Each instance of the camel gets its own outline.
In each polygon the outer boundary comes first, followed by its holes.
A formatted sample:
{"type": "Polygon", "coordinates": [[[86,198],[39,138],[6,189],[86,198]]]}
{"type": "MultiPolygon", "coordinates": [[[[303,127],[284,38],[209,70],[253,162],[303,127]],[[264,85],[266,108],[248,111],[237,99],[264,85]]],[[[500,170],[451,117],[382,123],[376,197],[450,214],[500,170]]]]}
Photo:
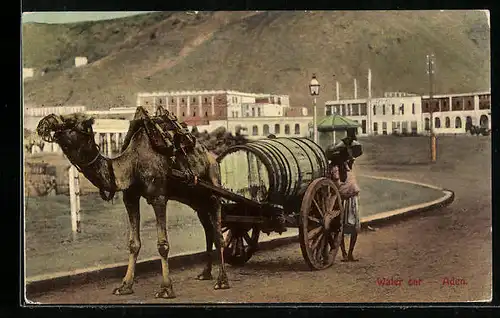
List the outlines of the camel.
{"type": "Polygon", "coordinates": [[[141,120],[132,121],[121,154],[111,159],[102,155],[95,141],[92,126],[94,119],[84,114],[58,115],[51,114],[40,120],[37,129],[38,134],[46,141],[58,143],[70,162],[78,168],[90,182],[98,188],[103,199],[109,200],[115,192],[121,191],[129,219],[129,258],[127,270],[121,285],[113,290],[114,295],[125,295],[133,293],[134,276],[136,263],[141,246],[140,231],[140,212],[139,201],[142,196],[153,207],[156,218],[158,252],[161,258],[162,276],[160,288],[154,295],[158,298],[176,298],[169,274],[168,260],[169,248],[167,229],[166,205],[169,199],[183,203],[196,211],[205,232],[206,244],[206,264],[201,274],[196,277],[200,280],[212,280],[212,247],[214,243],[220,259],[218,276],[214,289],[226,289],[230,288],[226,272],[223,254],[224,241],[221,229],[221,204],[220,199],[207,190],[177,181],[168,176],[168,169],[173,168],[184,171],[187,165],[197,177],[215,186],[219,186],[220,174],[215,155],[211,154],[203,144],[196,143],[193,149],[182,158],[178,158],[174,152],[170,153],[170,157],[155,151],[145,126],[140,124],[141,120]]]}

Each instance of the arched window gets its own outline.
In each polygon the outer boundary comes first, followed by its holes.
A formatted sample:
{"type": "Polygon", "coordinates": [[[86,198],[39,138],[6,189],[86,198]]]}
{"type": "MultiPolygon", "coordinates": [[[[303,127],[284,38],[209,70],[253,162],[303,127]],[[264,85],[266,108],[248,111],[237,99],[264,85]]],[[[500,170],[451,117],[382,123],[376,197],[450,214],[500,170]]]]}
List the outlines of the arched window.
{"type": "Polygon", "coordinates": [[[285,134],[288,135],[290,134],[290,128],[289,124],[286,124],[285,127],[285,134]]]}
{"type": "Polygon", "coordinates": [[[196,115],[196,112],[193,112],[193,117],[197,116],[196,115]]]}
{"type": "Polygon", "coordinates": [[[376,115],[376,107],[374,104],[373,109],[373,115],[376,115]]]}
{"type": "Polygon", "coordinates": [[[396,105],[392,104],[392,115],[395,115],[395,106],[396,105]]]}
{"type": "Polygon", "coordinates": [[[446,128],[450,128],[451,122],[450,124],[450,119],[451,118],[447,117],[445,119],[445,126],[446,128]]]}
{"type": "Polygon", "coordinates": [[[415,103],[412,103],[412,114],[415,114],[415,103]]]}
{"type": "Polygon", "coordinates": [[[296,131],[294,131],[296,135],[300,135],[300,126],[297,122],[295,125],[295,129],[294,130],[296,131]]]}
{"type": "Polygon", "coordinates": [[[383,110],[382,108],[383,112],[382,114],[385,115],[386,113],[386,107],[385,106],[387,105],[383,104],[383,110]]]}
{"type": "Polygon", "coordinates": [[[258,127],[257,125],[253,125],[252,130],[252,135],[254,136],[258,135],[258,127]]]}
{"type": "Polygon", "coordinates": [[[429,118],[425,118],[425,130],[428,131],[430,130],[430,120],[429,118]]]}
{"type": "Polygon", "coordinates": [[[268,134],[269,136],[269,125],[265,124],[264,123],[263,130],[263,135],[267,136],[268,134]]]}
{"type": "Polygon", "coordinates": [[[440,128],[441,126],[440,118],[436,117],[435,120],[434,127],[436,128],[440,128]]]}
{"type": "Polygon", "coordinates": [[[208,113],[206,111],[205,113],[205,117],[208,117],[208,113]]]}
{"type": "Polygon", "coordinates": [[[276,134],[280,134],[280,126],[279,124],[275,124],[274,133],[276,134]]]}
{"type": "Polygon", "coordinates": [[[462,128],[462,122],[460,117],[456,117],[455,122],[455,128],[462,128]]]}

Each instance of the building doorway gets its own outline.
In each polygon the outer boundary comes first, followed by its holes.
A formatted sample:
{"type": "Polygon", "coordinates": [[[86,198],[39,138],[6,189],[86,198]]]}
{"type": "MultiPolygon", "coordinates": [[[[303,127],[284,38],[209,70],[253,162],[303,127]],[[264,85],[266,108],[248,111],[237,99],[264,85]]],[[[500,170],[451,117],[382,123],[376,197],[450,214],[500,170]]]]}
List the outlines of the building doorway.
{"type": "Polygon", "coordinates": [[[489,127],[489,119],[487,115],[481,115],[480,120],[480,122],[479,123],[481,128],[485,128],[488,129],[489,127]]]}

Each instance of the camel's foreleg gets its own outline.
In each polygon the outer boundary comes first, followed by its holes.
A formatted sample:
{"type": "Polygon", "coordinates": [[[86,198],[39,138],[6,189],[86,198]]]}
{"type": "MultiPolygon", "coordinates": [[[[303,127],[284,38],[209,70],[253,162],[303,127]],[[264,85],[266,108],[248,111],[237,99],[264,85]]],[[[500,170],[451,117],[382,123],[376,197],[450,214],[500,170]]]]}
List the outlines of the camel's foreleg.
{"type": "Polygon", "coordinates": [[[157,235],[158,239],[157,243],[158,251],[161,257],[162,271],[162,282],[160,286],[160,290],[155,294],[155,297],[160,298],[176,298],[173,288],[172,282],[169,276],[168,258],[169,250],[169,245],[167,231],[167,223],[166,208],[167,200],[162,197],[155,200],[152,204],[156,216],[157,228],[157,235]]]}
{"type": "Polygon", "coordinates": [[[204,229],[206,241],[206,264],[201,274],[196,277],[200,280],[212,280],[212,250],[214,242],[214,228],[211,221],[210,216],[206,211],[197,211],[200,221],[204,229]]]}
{"type": "Polygon", "coordinates": [[[217,251],[220,258],[219,272],[216,284],[215,283],[214,289],[229,289],[230,287],[227,276],[223,254],[224,244],[224,239],[222,233],[221,207],[219,198],[213,196],[211,197],[212,205],[210,211],[210,218],[212,225],[214,229],[214,242],[216,246],[217,251]]]}
{"type": "Polygon", "coordinates": [[[129,259],[127,271],[122,283],[122,285],[114,289],[113,293],[116,295],[124,295],[133,293],[132,287],[134,282],[135,268],[138,255],[141,247],[140,234],[140,218],[139,201],[140,197],[131,191],[125,191],[123,194],[123,199],[129,218],[129,259]]]}

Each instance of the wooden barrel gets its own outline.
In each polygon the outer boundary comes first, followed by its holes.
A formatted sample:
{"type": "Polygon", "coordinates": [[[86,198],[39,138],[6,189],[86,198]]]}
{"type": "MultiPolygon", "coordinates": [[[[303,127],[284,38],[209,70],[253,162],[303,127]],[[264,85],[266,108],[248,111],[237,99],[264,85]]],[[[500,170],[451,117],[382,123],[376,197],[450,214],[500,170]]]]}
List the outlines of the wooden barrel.
{"type": "Polygon", "coordinates": [[[327,167],[327,160],[321,148],[311,140],[304,138],[274,138],[270,139],[263,139],[245,144],[232,147],[221,154],[218,158],[221,174],[221,186],[233,192],[259,202],[270,202],[279,204],[290,198],[302,195],[310,183],[315,179],[325,176],[327,167]]]}

